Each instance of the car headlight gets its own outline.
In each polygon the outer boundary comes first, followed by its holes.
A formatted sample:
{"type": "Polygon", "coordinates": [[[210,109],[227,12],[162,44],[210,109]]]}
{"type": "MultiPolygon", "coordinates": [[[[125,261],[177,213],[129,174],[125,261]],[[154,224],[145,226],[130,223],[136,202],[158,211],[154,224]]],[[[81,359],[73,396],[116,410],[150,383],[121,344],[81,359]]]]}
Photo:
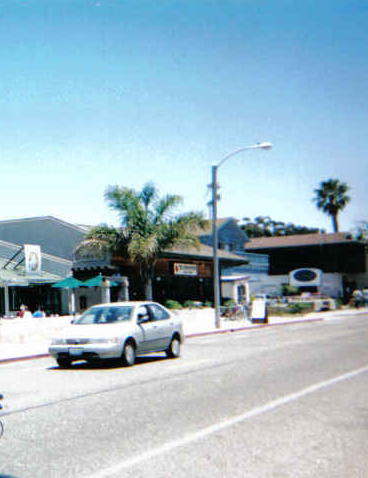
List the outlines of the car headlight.
{"type": "Polygon", "coordinates": [[[107,338],[101,338],[91,339],[91,343],[109,344],[110,343],[117,344],[121,342],[121,338],[119,337],[111,337],[107,338]]]}

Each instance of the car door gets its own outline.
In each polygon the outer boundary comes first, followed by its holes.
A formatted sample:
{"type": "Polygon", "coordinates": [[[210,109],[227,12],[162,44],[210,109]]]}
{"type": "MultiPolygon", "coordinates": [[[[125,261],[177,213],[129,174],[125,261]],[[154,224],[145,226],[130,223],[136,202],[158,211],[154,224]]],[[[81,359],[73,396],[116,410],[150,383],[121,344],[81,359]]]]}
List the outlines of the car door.
{"type": "Polygon", "coordinates": [[[156,345],[158,350],[165,350],[169,346],[173,333],[174,325],[174,321],[172,317],[169,312],[158,304],[153,303],[148,305],[152,319],[153,323],[156,325],[157,339],[156,345]]]}
{"type": "Polygon", "coordinates": [[[142,340],[138,346],[138,352],[145,352],[154,351],[160,349],[160,341],[161,333],[159,327],[159,325],[147,305],[140,305],[137,310],[137,323],[142,333],[142,340]]]}

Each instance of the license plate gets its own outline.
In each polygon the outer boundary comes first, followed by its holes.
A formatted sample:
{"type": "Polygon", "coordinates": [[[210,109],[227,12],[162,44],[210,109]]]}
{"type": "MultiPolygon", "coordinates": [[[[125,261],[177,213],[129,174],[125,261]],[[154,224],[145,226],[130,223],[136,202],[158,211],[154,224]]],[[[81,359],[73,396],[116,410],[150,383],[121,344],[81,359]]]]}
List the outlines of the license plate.
{"type": "Polygon", "coordinates": [[[69,350],[69,354],[73,356],[79,356],[83,354],[83,349],[81,348],[70,348],[69,350]]]}

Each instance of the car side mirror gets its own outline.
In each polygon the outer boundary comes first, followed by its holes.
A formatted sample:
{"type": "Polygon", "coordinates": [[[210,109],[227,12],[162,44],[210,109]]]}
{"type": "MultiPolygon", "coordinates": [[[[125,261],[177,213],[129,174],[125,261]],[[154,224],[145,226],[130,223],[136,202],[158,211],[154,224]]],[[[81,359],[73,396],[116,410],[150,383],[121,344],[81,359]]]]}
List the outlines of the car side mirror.
{"type": "Polygon", "coordinates": [[[149,317],[145,314],[141,313],[143,314],[138,314],[137,319],[138,324],[144,323],[148,321],[149,321],[149,317]]]}

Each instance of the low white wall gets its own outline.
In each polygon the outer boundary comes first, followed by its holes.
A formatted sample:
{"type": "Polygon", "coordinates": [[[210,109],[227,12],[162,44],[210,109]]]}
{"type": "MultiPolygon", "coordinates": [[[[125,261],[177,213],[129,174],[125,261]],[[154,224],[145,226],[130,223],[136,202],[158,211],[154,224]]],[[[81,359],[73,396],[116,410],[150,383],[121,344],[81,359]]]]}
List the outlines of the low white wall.
{"type": "MultiPolygon", "coordinates": [[[[257,294],[259,293],[273,295],[281,295],[282,284],[289,284],[289,275],[267,275],[261,276],[261,275],[256,279],[252,277],[249,283],[251,295],[257,294]]],[[[319,289],[322,294],[337,298],[342,296],[342,273],[322,273],[322,284],[319,289]]]]}
{"type": "Polygon", "coordinates": [[[250,292],[251,295],[260,294],[281,295],[281,288],[283,283],[288,283],[288,275],[281,275],[273,276],[265,274],[263,275],[259,274],[256,278],[252,276],[249,282],[250,292]]]}
{"type": "Polygon", "coordinates": [[[325,295],[337,298],[342,296],[343,292],[342,277],[342,273],[323,273],[322,278],[322,283],[320,288],[320,292],[325,295]]]}

